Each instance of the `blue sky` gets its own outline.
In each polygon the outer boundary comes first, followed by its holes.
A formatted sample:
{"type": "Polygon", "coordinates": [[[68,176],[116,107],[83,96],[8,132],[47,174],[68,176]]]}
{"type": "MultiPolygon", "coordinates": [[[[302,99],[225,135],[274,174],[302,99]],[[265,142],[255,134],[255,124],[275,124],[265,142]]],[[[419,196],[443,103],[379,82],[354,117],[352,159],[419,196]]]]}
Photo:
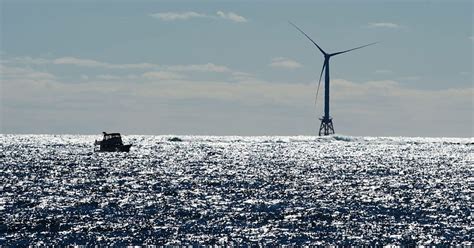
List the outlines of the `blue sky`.
{"type": "Polygon", "coordinates": [[[473,137],[473,1],[199,1],[66,1],[1,1],[1,123],[1,133],[98,133],[102,130],[141,134],[279,135],[316,135],[322,113],[322,94],[314,107],[314,96],[323,58],[317,49],[287,22],[293,21],[327,51],[336,52],[375,41],[381,42],[376,45],[335,57],[331,61],[331,111],[337,133],[350,135],[387,136],[452,136],[473,137]]]}

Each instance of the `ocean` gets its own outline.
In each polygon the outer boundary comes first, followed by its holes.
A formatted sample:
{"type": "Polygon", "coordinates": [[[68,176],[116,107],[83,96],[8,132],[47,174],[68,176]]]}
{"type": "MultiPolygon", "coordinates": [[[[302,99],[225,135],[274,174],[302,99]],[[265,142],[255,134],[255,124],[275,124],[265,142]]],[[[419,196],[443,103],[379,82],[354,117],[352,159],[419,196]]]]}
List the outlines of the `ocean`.
{"type": "Polygon", "coordinates": [[[150,136],[132,135],[123,137],[125,144],[133,144],[130,153],[98,153],[93,151],[93,141],[103,137],[82,135],[14,135],[2,134],[0,140],[0,246],[17,246],[47,244],[104,245],[276,245],[473,245],[474,138],[429,138],[332,136],[328,137],[298,136],[291,137],[179,136],[180,142],[168,141],[172,136],[150,136]]]}

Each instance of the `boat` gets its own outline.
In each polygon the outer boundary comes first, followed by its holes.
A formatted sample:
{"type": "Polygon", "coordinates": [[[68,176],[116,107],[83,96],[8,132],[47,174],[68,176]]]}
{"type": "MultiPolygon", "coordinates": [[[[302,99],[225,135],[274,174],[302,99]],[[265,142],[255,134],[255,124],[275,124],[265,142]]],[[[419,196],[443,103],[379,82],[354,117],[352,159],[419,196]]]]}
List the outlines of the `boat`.
{"type": "Polygon", "coordinates": [[[95,140],[94,147],[95,145],[94,151],[103,152],[129,152],[132,145],[131,144],[127,145],[123,145],[122,139],[120,133],[109,133],[103,132],[103,140],[99,141],[95,140]],[[97,145],[99,149],[95,149],[97,148],[97,145]]]}

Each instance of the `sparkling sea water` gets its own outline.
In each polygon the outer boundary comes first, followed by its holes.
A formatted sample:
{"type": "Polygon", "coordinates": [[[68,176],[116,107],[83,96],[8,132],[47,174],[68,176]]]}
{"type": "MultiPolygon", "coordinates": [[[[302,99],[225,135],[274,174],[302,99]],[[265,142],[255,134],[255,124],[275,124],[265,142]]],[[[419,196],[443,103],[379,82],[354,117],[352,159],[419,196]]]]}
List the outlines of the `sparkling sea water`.
{"type": "Polygon", "coordinates": [[[93,142],[101,136],[69,135],[10,135],[2,134],[0,140],[0,245],[68,244],[85,245],[166,245],[224,245],[319,244],[360,245],[364,244],[397,245],[473,244],[474,138],[347,137],[343,136],[320,137],[300,136],[291,137],[179,136],[183,142],[169,142],[170,136],[123,136],[124,144],[134,144],[130,153],[93,153],[93,142]]]}

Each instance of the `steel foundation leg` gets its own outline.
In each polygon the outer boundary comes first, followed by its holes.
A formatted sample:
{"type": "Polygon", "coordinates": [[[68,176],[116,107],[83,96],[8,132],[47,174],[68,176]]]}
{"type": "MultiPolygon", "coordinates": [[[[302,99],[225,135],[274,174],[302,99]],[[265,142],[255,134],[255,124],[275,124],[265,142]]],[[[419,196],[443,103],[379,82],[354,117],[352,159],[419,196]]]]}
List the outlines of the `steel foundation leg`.
{"type": "Polygon", "coordinates": [[[330,135],[335,133],[334,130],[333,124],[332,122],[332,118],[323,118],[325,117],[321,118],[321,123],[319,131],[319,136],[323,136],[330,135]]]}

